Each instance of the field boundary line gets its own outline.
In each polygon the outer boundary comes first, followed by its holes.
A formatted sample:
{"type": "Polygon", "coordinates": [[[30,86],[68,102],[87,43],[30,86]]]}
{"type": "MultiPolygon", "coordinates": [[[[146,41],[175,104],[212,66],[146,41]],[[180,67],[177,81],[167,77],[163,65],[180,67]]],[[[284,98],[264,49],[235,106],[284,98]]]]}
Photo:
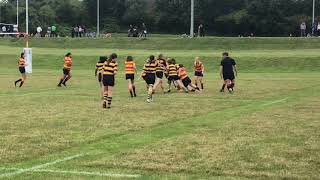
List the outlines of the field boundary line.
{"type": "Polygon", "coordinates": [[[261,105],[262,106],[269,106],[275,104],[281,103],[288,100],[288,98],[285,98],[281,99],[269,102],[261,105]]]}
{"type": "MultiPolygon", "coordinates": [[[[36,170],[31,170],[26,172],[44,173],[48,173],[65,174],[83,175],[90,176],[96,176],[107,177],[124,178],[138,178],[142,176],[139,174],[127,174],[109,173],[96,172],[80,171],[70,171],[60,170],[42,169],[34,169],[36,170]]],[[[25,169],[15,168],[0,168],[0,170],[16,170],[20,171],[25,169]]]]}
{"type": "Polygon", "coordinates": [[[76,155],[75,155],[63,158],[64,159],[58,159],[54,161],[43,164],[33,166],[33,167],[22,169],[17,170],[17,171],[9,173],[0,174],[0,178],[3,177],[9,177],[28,172],[37,170],[43,168],[53,165],[63,162],[67,161],[84,156],[86,154],[78,154],[76,155]]]}

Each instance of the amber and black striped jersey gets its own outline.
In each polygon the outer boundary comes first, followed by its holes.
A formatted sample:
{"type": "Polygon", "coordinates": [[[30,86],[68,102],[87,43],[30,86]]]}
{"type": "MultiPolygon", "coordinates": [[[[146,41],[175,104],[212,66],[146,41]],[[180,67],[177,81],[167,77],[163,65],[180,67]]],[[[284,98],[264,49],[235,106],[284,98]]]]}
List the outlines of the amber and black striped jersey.
{"type": "Polygon", "coordinates": [[[18,62],[19,67],[25,67],[26,65],[25,59],[24,58],[20,58],[18,62]]]}
{"type": "Polygon", "coordinates": [[[166,68],[166,61],[162,59],[158,59],[157,62],[156,72],[165,72],[166,68]]]}
{"type": "Polygon", "coordinates": [[[125,64],[125,74],[135,74],[136,66],[134,61],[126,61],[125,64]]]}
{"type": "Polygon", "coordinates": [[[157,72],[156,71],[157,63],[153,62],[155,63],[149,63],[145,64],[143,69],[144,71],[144,73],[149,74],[157,72]]]}
{"type": "Polygon", "coordinates": [[[181,80],[182,80],[188,77],[186,70],[183,66],[182,68],[179,68],[178,73],[179,76],[181,80]]]}
{"type": "Polygon", "coordinates": [[[65,57],[64,60],[64,69],[66,69],[70,70],[72,66],[72,58],[70,57],[65,57]]]}
{"type": "Polygon", "coordinates": [[[169,77],[170,76],[177,76],[178,74],[177,70],[178,70],[177,66],[173,64],[169,64],[171,65],[168,65],[167,69],[169,77]]]}
{"type": "Polygon", "coordinates": [[[103,69],[104,63],[99,63],[99,62],[96,64],[96,68],[98,73],[102,73],[103,71],[103,69]]]}
{"type": "Polygon", "coordinates": [[[195,62],[194,65],[194,71],[197,72],[203,72],[204,66],[202,62],[195,62]]]}
{"type": "Polygon", "coordinates": [[[115,75],[117,73],[118,69],[118,64],[114,62],[105,62],[103,66],[103,74],[106,75],[115,75]]]}

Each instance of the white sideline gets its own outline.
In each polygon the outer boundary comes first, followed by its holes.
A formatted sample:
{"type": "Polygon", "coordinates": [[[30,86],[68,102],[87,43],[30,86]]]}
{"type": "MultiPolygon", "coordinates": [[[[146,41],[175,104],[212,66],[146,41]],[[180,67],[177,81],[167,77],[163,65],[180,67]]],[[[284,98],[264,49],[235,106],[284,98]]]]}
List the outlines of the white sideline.
{"type": "Polygon", "coordinates": [[[93,172],[77,171],[64,171],[54,170],[38,169],[40,170],[35,170],[31,172],[43,172],[52,173],[67,174],[84,175],[92,176],[96,176],[111,177],[119,177],[136,178],[140,177],[142,175],[134,174],[115,174],[109,173],[93,172]]]}
{"type": "Polygon", "coordinates": [[[62,162],[74,159],[85,155],[83,154],[78,154],[76,155],[67,157],[63,159],[59,159],[52,162],[50,162],[43,164],[34,166],[30,168],[22,169],[20,169],[14,172],[2,174],[1,173],[0,178],[3,177],[8,177],[13,176],[27,172],[33,171],[50,166],[51,165],[57,164],[62,162]]]}
{"type": "Polygon", "coordinates": [[[285,98],[283,99],[277,100],[263,104],[261,105],[263,106],[267,106],[280,103],[285,101],[289,98],[285,98]]]}

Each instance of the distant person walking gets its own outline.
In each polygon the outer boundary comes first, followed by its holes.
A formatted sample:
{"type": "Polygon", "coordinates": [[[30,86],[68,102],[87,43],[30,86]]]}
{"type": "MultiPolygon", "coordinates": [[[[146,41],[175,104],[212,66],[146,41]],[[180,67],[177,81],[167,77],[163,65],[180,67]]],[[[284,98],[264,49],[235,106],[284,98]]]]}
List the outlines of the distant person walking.
{"type": "Polygon", "coordinates": [[[55,25],[52,25],[51,30],[52,37],[57,37],[57,29],[55,25]]]}
{"type": "Polygon", "coordinates": [[[19,70],[21,74],[22,77],[14,82],[15,88],[17,85],[17,83],[21,82],[20,83],[19,87],[23,87],[22,86],[26,80],[27,79],[25,67],[29,65],[27,64],[26,63],[24,53],[21,53],[20,58],[18,62],[19,70]]]}
{"type": "Polygon", "coordinates": [[[146,39],[147,35],[147,28],[145,24],[146,23],[142,23],[141,32],[142,30],[141,34],[141,37],[145,37],[146,39]]]}
{"type": "Polygon", "coordinates": [[[301,37],[305,37],[306,35],[306,27],[307,29],[306,24],[305,22],[302,22],[300,26],[301,36],[301,37]]]}
{"type": "Polygon", "coordinates": [[[227,86],[228,91],[231,93],[235,92],[234,91],[235,82],[235,78],[237,75],[236,63],[235,60],[229,57],[229,53],[227,52],[225,52],[221,55],[223,55],[220,67],[220,75],[222,80],[223,78],[223,84],[221,89],[220,92],[224,92],[225,87],[227,86]]]}
{"type": "Polygon", "coordinates": [[[198,28],[198,37],[205,37],[205,33],[203,24],[200,24],[198,28]]]}

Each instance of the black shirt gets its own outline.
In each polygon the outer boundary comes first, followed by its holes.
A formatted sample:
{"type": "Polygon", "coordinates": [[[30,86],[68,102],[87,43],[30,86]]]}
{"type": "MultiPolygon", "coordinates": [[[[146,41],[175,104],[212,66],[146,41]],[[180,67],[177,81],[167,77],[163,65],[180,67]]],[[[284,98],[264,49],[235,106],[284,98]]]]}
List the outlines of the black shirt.
{"type": "Polygon", "coordinates": [[[229,57],[224,58],[221,62],[221,66],[223,67],[223,74],[234,74],[233,67],[233,66],[237,65],[236,64],[235,60],[229,57]]]}

